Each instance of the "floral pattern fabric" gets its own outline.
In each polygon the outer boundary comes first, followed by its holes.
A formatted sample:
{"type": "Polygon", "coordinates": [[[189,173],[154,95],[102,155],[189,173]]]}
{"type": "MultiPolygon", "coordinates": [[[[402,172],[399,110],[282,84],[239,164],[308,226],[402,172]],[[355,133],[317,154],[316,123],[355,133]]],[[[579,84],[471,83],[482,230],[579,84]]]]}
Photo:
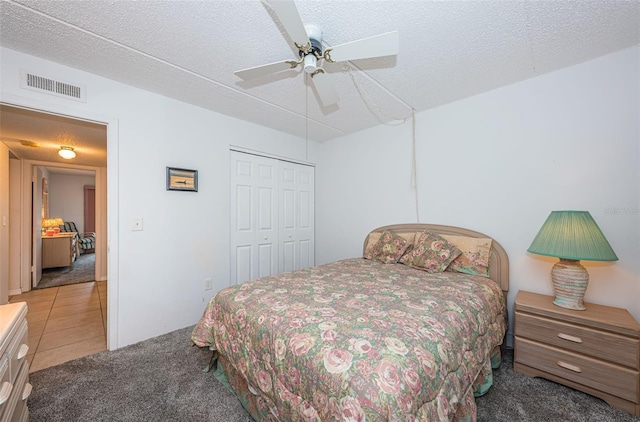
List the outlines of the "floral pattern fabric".
{"type": "Polygon", "coordinates": [[[193,330],[192,340],[197,346],[217,349],[234,391],[251,404],[250,413],[257,420],[321,420],[374,421],[399,420],[406,421],[461,420],[461,412],[475,411],[473,392],[478,375],[490,365],[490,356],[493,349],[502,342],[506,328],[506,309],[503,294],[496,283],[486,278],[448,272],[430,274],[404,265],[386,265],[374,260],[352,259],[256,280],[222,290],[209,303],[202,318],[193,330]]]}
{"type": "Polygon", "coordinates": [[[406,251],[410,244],[407,240],[400,236],[391,232],[385,231],[380,236],[379,240],[368,249],[365,254],[365,258],[377,260],[383,263],[397,263],[406,251]]]}
{"type": "Polygon", "coordinates": [[[461,254],[461,251],[442,237],[434,233],[428,232],[423,232],[410,252],[406,253],[400,260],[401,263],[432,273],[445,271],[449,264],[461,254]]]}
{"type": "Polygon", "coordinates": [[[462,253],[456,258],[455,258],[447,268],[447,271],[455,271],[468,274],[489,277],[488,268],[492,242],[492,238],[476,238],[463,236],[447,235],[442,235],[448,242],[455,245],[462,253]]]}

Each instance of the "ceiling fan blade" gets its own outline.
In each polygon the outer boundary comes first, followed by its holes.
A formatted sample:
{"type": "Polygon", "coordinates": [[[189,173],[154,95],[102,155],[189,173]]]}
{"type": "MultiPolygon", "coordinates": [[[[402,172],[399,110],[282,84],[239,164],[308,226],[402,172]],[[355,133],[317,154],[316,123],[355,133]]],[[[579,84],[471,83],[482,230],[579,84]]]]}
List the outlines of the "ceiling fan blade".
{"type": "Polygon", "coordinates": [[[339,98],[330,80],[329,75],[323,72],[319,72],[311,78],[315,87],[320,100],[324,106],[329,106],[338,102],[339,98]]]}
{"type": "Polygon", "coordinates": [[[392,55],[397,55],[399,48],[399,33],[396,31],[386,33],[342,44],[332,47],[329,53],[331,60],[336,61],[348,61],[374,57],[378,57],[392,55]]]}
{"type": "Polygon", "coordinates": [[[273,0],[268,2],[272,9],[275,13],[289,35],[294,42],[301,46],[305,46],[309,41],[308,35],[295,4],[293,0],[273,0]]]}
{"type": "Polygon", "coordinates": [[[234,72],[233,73],[244,80],[248,80],[257,78],[282,71],[294,68],[292,64],[295,61],[280,61],[282,62],[277,62],[245,69],[234,72]]]}

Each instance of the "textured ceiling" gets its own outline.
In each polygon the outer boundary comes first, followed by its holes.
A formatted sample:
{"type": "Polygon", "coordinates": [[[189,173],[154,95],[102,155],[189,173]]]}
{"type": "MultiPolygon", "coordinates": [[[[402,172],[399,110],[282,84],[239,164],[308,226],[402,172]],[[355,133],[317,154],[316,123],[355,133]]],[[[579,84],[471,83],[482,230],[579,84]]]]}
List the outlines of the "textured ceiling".
{"type": "Polygon", "coordinates": [[[17,158],[58,163],[99,167],[106,167],[107,159],[106,141],[107,141],[106,129],[104,125],[48,114],[36,112],[19,108],[0,105],[0,141],[4,142],[17,158]],[[77,158],[66,160],[57,155],[61,146],[73,147],[77,158]]]}
{"type": "Polygon", "coordinates": [[[266,1],[30,1],[20,0],[0,2],[0,45],[222,113],[309,139],[325,141],[410,115],[412,110],[421,111],[640,44],[640,1],[632,1],[334,1],[297,1],[300,16],[305,23],[315,23],[323,29],[326,47],[395,30],[400,32],[400,44],[398,56],[354,61],[351,73],[338,64],[325,65],[341,101],[336,105],[322,108],[299,68],[249,82],[242,81],[232,73],[237,70],[296,57],[296,53],[266,1]]]}

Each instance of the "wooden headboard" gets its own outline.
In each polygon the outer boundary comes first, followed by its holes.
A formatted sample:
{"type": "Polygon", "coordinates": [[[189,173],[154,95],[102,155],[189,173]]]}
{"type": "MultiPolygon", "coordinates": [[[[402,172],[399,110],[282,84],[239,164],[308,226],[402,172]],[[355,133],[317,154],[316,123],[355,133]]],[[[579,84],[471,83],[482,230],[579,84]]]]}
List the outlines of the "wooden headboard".
{"type": "MultiPolygon", "coordinates": [[[[409,223],[407,224],[400,224],[385,226],[374,229],[371,233],[387,231],[398,233],[430,231],[437,234],[441,234],[465,236],[479,238],[491,238],[482,233],[458,227],[452,226],[439,225],[416,223],[409,223]]],[[[489,274],[490,278],[498,283],[504,292],[509,291],[509,261],[505,249],[495,240],[493,240],[491,250],[489,262],[489,274]]],[[[363,254],[367,246],[369,235],[364,239],[363,254]]]]}

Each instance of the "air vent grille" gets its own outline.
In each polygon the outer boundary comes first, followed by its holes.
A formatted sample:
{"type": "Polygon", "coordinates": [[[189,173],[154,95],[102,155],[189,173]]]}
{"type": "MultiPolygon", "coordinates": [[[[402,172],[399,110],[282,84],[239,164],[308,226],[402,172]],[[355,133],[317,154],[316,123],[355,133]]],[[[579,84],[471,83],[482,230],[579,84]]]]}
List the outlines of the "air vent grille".
{"type": "Polygon", "coordinates": [[[86,90],[83,86],[69,83],[37,75],[23,70],[21,73],[21,88],[23,88],[46,93],[78,101],[86,102],[86,90]]]}

